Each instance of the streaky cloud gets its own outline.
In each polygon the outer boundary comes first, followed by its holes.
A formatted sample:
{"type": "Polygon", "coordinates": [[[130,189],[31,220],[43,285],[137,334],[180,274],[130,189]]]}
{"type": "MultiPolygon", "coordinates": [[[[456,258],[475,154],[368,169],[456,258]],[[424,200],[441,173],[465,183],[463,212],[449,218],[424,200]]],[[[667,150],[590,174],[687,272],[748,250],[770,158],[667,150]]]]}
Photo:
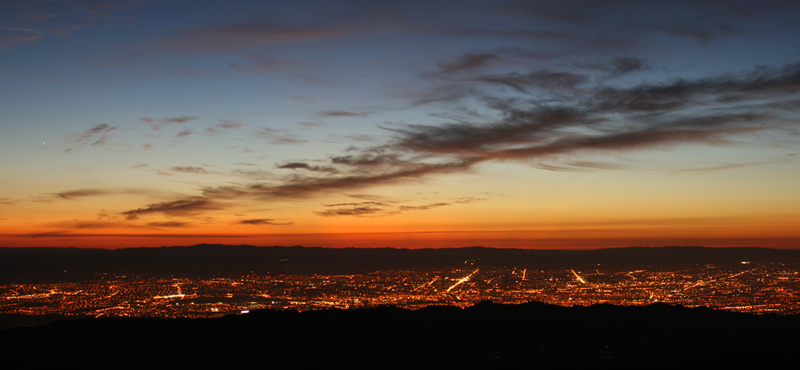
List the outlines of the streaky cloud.
{"type": "Polygon", "coordinates": [[[464,74],[469,74],[486,68],[492,65],[512,60],[522,59],[525,60],[542,60],[554,58],[554,54],[542,52],[526,50],[518,47],[503,47],[501,48],[478,52],[466,52],[454,58],[450,58],[436,63],[438,71],[431,73],[424,73],[423,77],[447,78],[451,75],[464,74]]]}
{"type": "Polygon", "coordinates": [[[31,43],[40,39],[44,36],[43,32],[36,29],[26,28],[8,27],[0,26],[0,48],[9,47],[19,44],[24,44],[31,43]]]}
{"type": "MultiPolygon", "coordinates": [[[[619,168],[594,158],[587,160],[583,156],[649,150],[661,150],[680,145],[734,145],[733,138],[798,125],[796,120],[786,119],[797,107],[792,104],[800,87],[800,63],[774,67],[762,66],[750,71],[690,79],[680,79],[624,85],[609,85],[605,79],[589,84],[590,76],[569,71],[536,69],[524,74],[485,74],[451,73],[446,82],[446,90],[470,95],[483,105],[482,113],[437,116],[450,121],[439,124],[385,124],[378,126],[393,134],[384,144],[364,148],[352,147],[317,162],[291,161],[276,165],[277,169],[294,170],[290,175],[242,184],[202,187],[200,196],[154,204],[122,213],[130,219],[155,212],[169,216],[192,215],[223,208],[218,201],[238,199],[257,201],[309,198],[323,194],[352,192],[373,187],[398,184],[427,177],[471,172],[478,164],[497,161],[515,161],[532,163],[538,168],[558,171],[586,169],[611,170],[619,168]],[[497,89],[495,85],[507,86],[512,89],[497,89]]],[[[463,199],[422,205],[396,205],[378,201],[331,205],[314,214],[325,217],[344,216],[379,217],[414,210],[424,210],[477,200],[463,199]]],[[[610,75],[622,75],[649,68],[649,61],[634,57],[617,57],[608,62],[576,66],[610,75]]],[[[263,127],[254,135],[274,144],[304,142],[281,130],[263,127]]],[[[495,59],[475,56],[462,60],[463,68],[479,68],[495,59]]]]}
{"type": "MultiPolygon", "coordinates": [[[[723,106],[716,107],[715,99],[718,95],[732,91],[739,92],[740,99],[755,100],[774,95],[780,98],[789,94],[798,87],[798,65],[788,65],[783,67],[761,67],[751,72],[690,80],[673,80],[664,84],[643,83],[626,88],[600,86],[559,93],[547,103],[538,103],[534,100],[500,96],[486,97],[483,101],[490,108],[499,112],[499,118],[492,122],[470,122],[466,118],[456,123],[433,125],[394,125],[381,127],[394,133],[394,138],[386,144],[367,148],[350,148],[345,155],[329,156],[330,167],[339,170],[332,175],[320,176],[296,174],[278,182],[203,188],[203,196],[212,199],[234,199],[240,197],[255,199],[282,198],[303,198],[323,193],[347,191],[397,183],[430,176],[471,171],[475,164],[491,161],[535,161],[567,155],[573,158],[564,166],[539,162],[539,168],[556,170],[595,169],[616,169],[614,165],[574,158],[589,153],[613,153],[646,150],[661,150],[672,146],[690,144],[717,145],[732,145],[731,138],[795,123],[776,120],[780,113],[761,109],[749,112],[747,108],[733,108],[721,114],[723,106]],[[643,96],[653,103],[642,103],[643,96]],[[690,111],[686,107],[707,109],[690,111]]],[[[386,211],[375,203],[319,212],[324,216],[347,215],[377,215],[386,211]]],[[[327,166],[313,166],[305,162],[288,162],[277,167],[287,169],[318,170],[327,166]]],[[[541,91],[552,91],[565,83],[548,84],[536,81],[541,91]]],[[[544,80],[563,81],[565,76],[550,72],[544,80]]],[[[570,77],[566,81],[583,80],[570,77]]]]}
{"type": "Polygon", "coordinates": [[[101,1],[42,1],[20,2],[7,1],[0,4],[0,25],[0,48],[13,46],[19,44],[30,44],[51,36],[65,37],[76,31],[83,29],[117,25],[133,19],[131,14],[118,15],[118,13],[143,7],[147,3],[137,0],[105,0],[101,1]]]}
{"type": "Polygon", "coordinates": [[[353,174],[326,177],[308,176],[295,176],[291,177],[281,184],[272,184],[258,183],[246,185],[211,187],[203,188],[203,196],[212,199],[225,199],[246,198],[259,199],[282,198],[304,198],[321,193],[358,189],[379,185],[402,182],[431,175],[435,173],[447,173],[462,172],[475,163],[471,158],[449,162],[439,163],[409,163],[405,168],[391,169],[381,173],[353,174]]]}
{"type": "Polygon", "coordinates": [[[273,219],[247,219],[243,220],[236,221],[237,224],[248,225],[264,225],[279,226],[283,226],[292,225],[292,222],[277,222],[273,219]]]}
{"type": "Polygon", "coordinates": [[[438,207],[447,206],[451,204],[442,202],[441,203],[437,203],[425,205],[417,206],[399,206],[400,211],[415,210],[426,210],[438,207]]]}
{"type": "MultiPolygon", "coordinates": [[[[448,202],[443,202],[420,205],[415,206],[411,205],[397,205],[380,202],[368,201],[366,202],[348,203],[328,204],[324,205],[327,209],[313,213],[324,217],[347,216],[372,217],[382,217],[394,215],[409,211],[419,211],[453,205],[448,202]]],[[[453,202],[462,204],[476,201],[473,199],[453,202]]]]}
{"type": "Polygon", "coordinates": [[[73,233],[69,231],[53,231],[49,232],[31,233],[20,236],[32,238],[104,238],[245,238],[249,235],[237,234],[208,234],[196,233],[192,234],[156,233],[133,233],[129,234],[121,233],[109,233],[111,234],[95,233],[90,234],[82,233],[73,233]]]}
{"type": "Polygon", "coordinates": [[[490,64],[491,63],[502,59],[501,56],[496,53],[483,52],[485,53],[466,53],[460,56],[453,61],[436,63],[440,69],[439,73],[444,74],[452,74],[464,71],[469,71],[482,68],[490,64]]]}
{"type": "Polygon", "coordinates": [[[345,34],[345,30],[330,28],[307,28],[286,26],[271,22],[254,22],[250,23],[237,23],[219,26],[204,27],[185,29],[153,42],[152,46],[161,49],[177,50],[199,52],[225,50],[236,48],[261,46],[279,42],[284,42],[331,38],[345,34]]]}
{"type": "Polygon", "coordinates": [[[368,202],[346,203],[326,204],[323,206],[328,207],[334,207],[353,206],[362,206],[366,205],[379,206],[387,206],[389,205],[383,202],[366,201],[368,202]]]}
{"type": "Polygon", "coordinates": [[[376,217],[385,216],[396,213],[398,212],[387,212],[383,207],[365,206],[354,206],[356,207],[344,208],[330,209],[323,211],[318,211],[313,213],[324,217],[347,216],[357,216],[364,217],[362,216],[376,217]]]}
{"type": "Polygon", "coordinates": [[[523,93],[529,93],[531,88],[543,89],[551,91],[566,90],[571,90],[584,83],[589,80],[588,76],[566,72],[554,72],[546,70],[539,70],[524,74],[519,74],[514,72],[503,75],[487,75],[477,78],[478,81],[497,84],[505,85],[523,93]]]}
{"type": "Polygon", "coordinates": [[[100,189],[79,189],[75,190],[67,191],[54,194],[53,196],[64,199],[74,200],[76,198],[92,196],[105,195],[109,194],[108,191],[100,189]]]}
{"type": "Polygon", "coordinates": [[[237,121],[227,120],[219,120],[219,123],[209,127],[205,129],[206,132],[212,134],[219,134],[225,131],[234,130],[243,127],[243,124],[237,121]]]}
{"type": "Polygon", "coordinates": [[[653,63],[647,59],[639,57],[629,56],[617,56],[610,60],[602,61],[589,61],[581,63],[575,63],[575,67],[605,72],[606,74],[605,78],[611,78],[620,77],[631,73],[649,70],[653,68],[653,63]]]}
{"type": "MultiPolygon", "coordinates": [[[[186,222],[172,221],[159,221],[142,224],[132,223],[127,221],[105,220],[69,220],[57,222],[49,223],[41,226],[50,227],[63,228],[68,230],[101,229],[121,228],[132,229],[143,229],[162,228],[166,227],[170,228],[185,227],[191,224],[186,222]]],[[[61,233],[70,232],[65,230],[55,231],[61,233]]]]}
{"type": "Polygon", "coordinates": [[[162,221],[160,222],[150,222],[146,224],[147,226],[159,228],[165,227],[170,228],[174,228],[185,227],[191,224],[187,222],[171,221],[162,221]]]}
{"type": "Polygon", "coordinates": [[[35,202],[48,203],[57,200],[76,200],[80,198],[98,196],[117,194],[117,191],[92,188],[86,188],[84,189],[78,189],[65,191],[57,193],[52,193],[34,196],[30,196],[31,200],[35,202]]]}
{"type": "MultiPolygon", "coordinates": [[[[555,40],[563,40],[572,39],[576,37],[575,33],[554,31],[539,29],[499,29],[477,28],[458,28],[444,31],[445,34],[458,36],[471,37],[500,38],[513,38],[532,39],[555,40]]],[[[531,53],[531,56],[541,59],[548,59],[554,56],[546,53],[531,53]]]]}
{"type": "Polygon", "coordinates": [[[332,111],[325,111],[319,112],[319,115],[323,117],[366,117],[370,114],[367,112],[357,112],[345,111],[336,110],[332,111]]]}
{"type": "Polygon", "coordinates": [[[209,173],[206,169],[202,167],[186,166],[176,166],[170,168],[170,171],[183,173],[198,174],[209,174],[209,173]]]}
{"type": "Polygon", "coordinates": [[[145,207],[127,211],[121,212],[129,220],[137,219],[141,216],[150,214],[159,213],[169,216],[192,216],[200,214],[204,211],[224,209],[221,205],[209,198],[195,196],[177,200],[150,204],[145,207]]]}
{"type": "MultiPolygon", "coordinates": [[[[153,195],[161,192],[155,190],[143,188],[109,188],[105,189],[93,188],[84,188],[82,189],[77,189],[64,191],[56,193],[48,193],[34,196],[30,196],[31,201],[38,202],[50,202],[58,200],[77,200],[88,197],[109,196],[125,194],[126,195],[153,195]]],[[[138,168],[141,166],[134,166],[138,168]]]]}
{"type": "Polygon", "coordinates": [[[300,138],[297,135],[289,133],[285,133],[281,130],[273,129],[264,127],[260,127],[257,131],[253,133],[253,136],[260,139],[265,139],[271,144],[298,144],[303,143],[308,141],[300,138]]]}
{"type": "Polygon", "coordinates": [[[290,163],[285,163],[277,166],[278,169],[291,169],[295,170],[298,169],[302,169],[310,171],[323,172],[327,172],[334,173],[339,171],[331,166],[321,166],[311,165],[307,163],[303,162],[288,162],[290,163]]]}
{"type": "Polygon", "coordinates": [[[674,79],[666,83],[655,84],[645,83],[627,88],[603,87],[595,92],[595,101],[589,102],[599,109],[610,111],[667,111],[714,102],[725,103],[771,98],[789,98],[800,89],[800,63],[793,63],[778,67],[760,66],[749,72],[694,79],[674,79]]]}
{"type": "Polygon", "coordinates": [[[676,37],[693,39],[703,45],[707,45],[714,41],[725,37],[742,35],[742,31],[730,24],[722,23],[702,26],[696,25],[652,25],[653,29],[676,37]]]}
{"type": "Polygon", "coordinates": [[[156,131],[160,130],[169,125],[177,125],[184,124],[188,122],[197,120],[201,117],[197,116],[180,116],[176,117],[157,119],[148,117],[144,117],[139,119],[139,123],[145,124],[149,125],[151,129],[156,131]]]}
{"type": "Polygon", "coordinates": [[[255,180],[269,179],[275,177],[271,172],[265,170],[257,169],[250,170],[240,169],[235,169],[230,172],[234,175],[243,177],[255,180]]]}
{"type": "MultiPolygon", "coordinates": [[[[72,144],[76,146],[87,146],[85,145],[96,146],[106,144],[111,137],[110,132],[120,129],[118,126],[113,126],[108,123],[101,123],[93,126],[89,129],[85,131],[66,135],[65,139],[72,144]]],[[[72,147],[64,151],[66,152],[71,151],[72,147]]]]}

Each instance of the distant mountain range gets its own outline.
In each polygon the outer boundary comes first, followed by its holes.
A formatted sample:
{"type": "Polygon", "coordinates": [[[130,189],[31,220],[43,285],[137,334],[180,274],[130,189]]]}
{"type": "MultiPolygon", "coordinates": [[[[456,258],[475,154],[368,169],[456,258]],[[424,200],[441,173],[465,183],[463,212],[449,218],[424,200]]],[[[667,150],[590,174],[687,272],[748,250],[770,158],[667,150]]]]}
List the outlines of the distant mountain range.
{"type": "Polygon", "coordinates": [[[215,319],[84,319],[35,327],[0,330],[0,345],[7,361],[12,361],[22,368],[51,368],[60,367],[133,369],[154,368],[379,369],[678,369],[780,368],[800,360],[800,316],[758,316],[700,308],[687,308],[662,304],[636,307],[624,307],[607,305],[563,307],[534,302],[518,305],[502,305],[485,302],[464,309],[447,306],[431,306],[415,311],[392,307],[347,310],[297,311],[260,311],[215,319]]]}
{"type": "Polygon", "coordinates": [[[647,268],[683,268],[709,264],[737,264],[743,261],[758,263],[782,262],[793,263],[800,261],[800,249],[786,250],[759,248],[650,247],[639,247],[586,250],[551,250],[499,249],[479,247],[436,249],[352,248],[337,249],[313,247],[260,247],[245,245],[217,245],[202,244],[186,247],[134,248],[112,250],[73,248],[0,248],[0,282],[28,283],[73,280],[79,280],[97,273],[163,276],[200,277],[233,275],[282,273],[305,274],[349,274],[391,269],[450,268],[468,263],[477,266],[514,267],[534,269],[556,269],[597,267],[638,269],[647,268]]]}

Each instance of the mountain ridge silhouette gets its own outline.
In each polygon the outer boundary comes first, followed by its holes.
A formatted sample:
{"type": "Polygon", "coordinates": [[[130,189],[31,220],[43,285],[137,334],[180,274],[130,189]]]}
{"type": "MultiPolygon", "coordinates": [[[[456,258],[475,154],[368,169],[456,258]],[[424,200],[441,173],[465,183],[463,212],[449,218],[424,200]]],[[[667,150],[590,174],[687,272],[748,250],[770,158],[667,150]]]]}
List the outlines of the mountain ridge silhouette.
{"type": "Polygon", "coordinates": [[[708,264],[735,264],[745,261],[759,263],[800,261],[800,249],[673,247],[635,247],[588,250],[561,250],[505,249],[481,247],[427,249],[299,247],[200,244],[192,246],[180,246],[153,248],[129,248],[112,250],[72,248],[0,248],[0,283],[37,283],[82,280],[99,273],[127,275],[132,274],[147,276],[199,278],[213,276],[240,276],[244,274],[354,274],[390,269],[452,268],[467,261],[478,266],[513,267],[536,269],[627,268],[685,268],[708,264]]]}

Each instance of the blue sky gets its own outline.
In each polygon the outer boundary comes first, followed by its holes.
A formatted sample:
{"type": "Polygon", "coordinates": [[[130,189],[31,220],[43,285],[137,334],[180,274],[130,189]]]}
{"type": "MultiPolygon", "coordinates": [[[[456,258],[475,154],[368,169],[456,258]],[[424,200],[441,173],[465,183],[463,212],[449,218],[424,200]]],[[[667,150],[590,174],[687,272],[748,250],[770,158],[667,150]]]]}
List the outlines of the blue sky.
{"type": "MultiPolygon", "coordinates": [[[[527,237],[494,237],[499,245],[549,247],[536,240],[581,239],[580,245],[619,243],[671,243],[738,238],[784,246],[796,242],[800,200],[797,194],[800,66],[800,4],[790,1],[291,1],[42,1],[9,1],[0,5],[0,82],[0,227],[8,245],[97,245],[103,237],[148,234],[126,244],[159,245],[164,239],[203,234],[203,230],[268,244],[277,235],[374,232],[463,233],[455,242],[436,241],[452,247],[469,239],[470,232],[507,232],[527,237]]],[[[348,244],[312,238],[303,242],[335,246],[348,244]]]]}

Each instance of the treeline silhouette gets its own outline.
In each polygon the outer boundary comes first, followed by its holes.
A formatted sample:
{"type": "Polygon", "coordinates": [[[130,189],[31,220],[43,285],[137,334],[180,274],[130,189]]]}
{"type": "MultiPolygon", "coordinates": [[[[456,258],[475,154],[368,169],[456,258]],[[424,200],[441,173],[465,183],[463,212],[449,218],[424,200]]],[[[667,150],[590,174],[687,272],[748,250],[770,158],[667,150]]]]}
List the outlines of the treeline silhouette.
{"type": "Polygon", "coordinates": [[[266,310],[214,319],[85,319],[53,323],[45,326],[0,330],[0,344],[6,361],[13,358],[20,368],[173,368],[350,369],[653,369],[774,368],[800,360],[800,316],[759,316],[701,308],[688,308],[663,304],[635,307],[605,305],[564,307],[534,302],[518,305],[504,305],[485,302],[464,309],[448,306],[431,306],[417,311],[388,306],[368,309],[307,311],[303,312],[266,310]]]}
{"type": "Polygon", "coordinates": [[[746,260],[755,263],[781,262],[796,263],[800,260],[800,250],[782,250],[759,248],[648,247],[640,247],[587,250],[551,250],[499,249],[479,247],[440,249],[350,248],[338,249],[311,247],[258,247],[246,245],[201,245],[186,247],[135,248],[112,250],[72,248],[0,248],[0,283],[40,283],[81,280],[98,273],[168,277],[200,278],[214,276],[241,276],[248,273],[263,274],[352,274],[394,269],[450,268],[468,263],[475,266],[513,267],[533,269],[560,269],[609,268],[624,269],[667,268],[674,269],[715,264],[734,265],[746,260]]]}

